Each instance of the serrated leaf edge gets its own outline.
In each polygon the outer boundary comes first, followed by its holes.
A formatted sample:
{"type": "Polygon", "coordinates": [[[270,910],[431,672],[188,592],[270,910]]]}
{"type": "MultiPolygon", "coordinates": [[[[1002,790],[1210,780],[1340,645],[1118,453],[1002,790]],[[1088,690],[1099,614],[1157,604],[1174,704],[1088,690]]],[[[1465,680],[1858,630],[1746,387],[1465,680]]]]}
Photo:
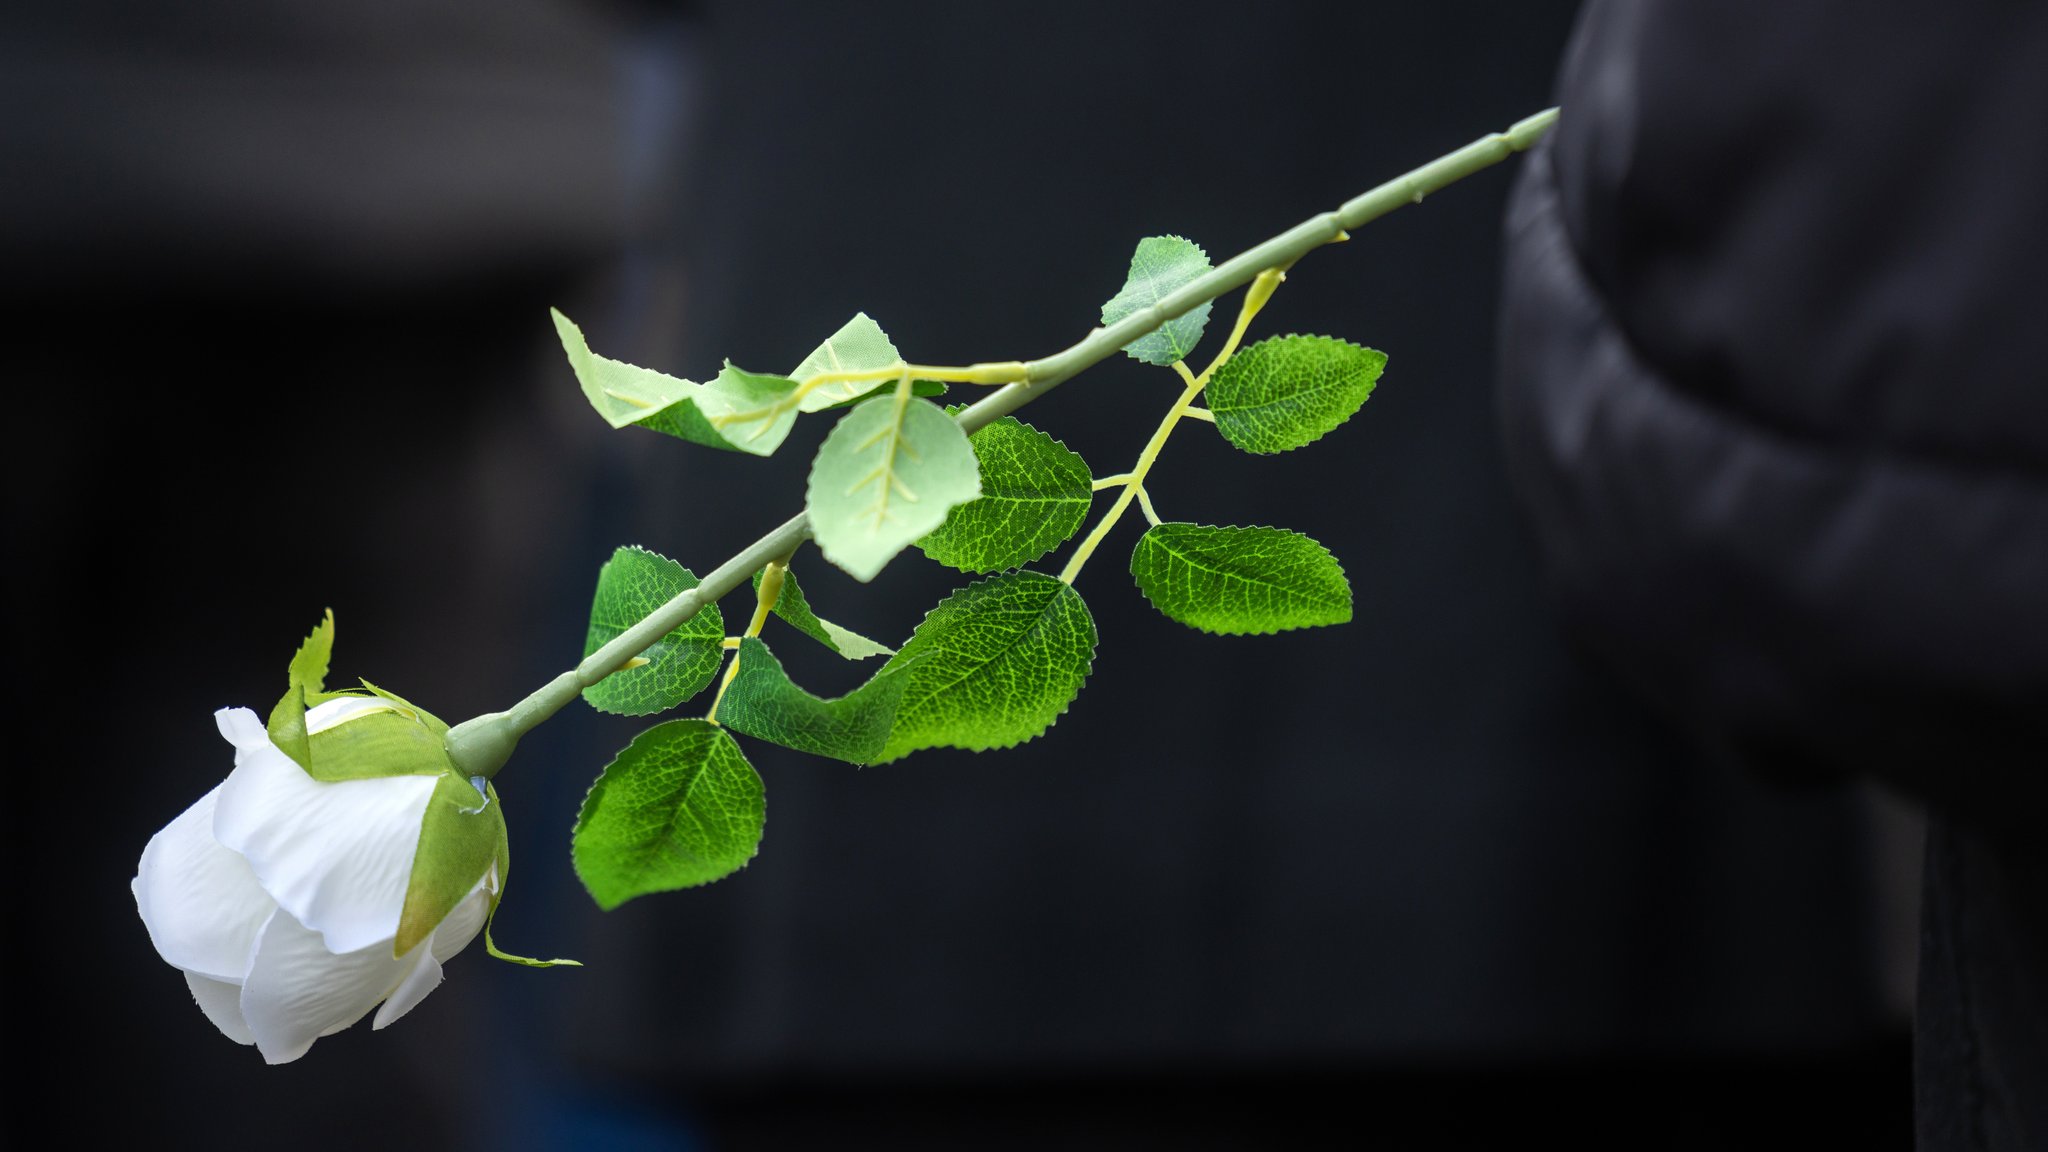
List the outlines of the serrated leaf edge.
{"type": "MultiPolygon", "coordinates": [[[[1293,447],[1274,449],[1256,449],[1243,446],[1227,436],[1219,419],[1213,423],[1218,435],[1239,450],[1254,455],[1276,455],[1306,447],[1319,441],[1351,421],[1376,390],[1389,358],[1386,353],[1378,349],[1341,338],[1312,333],[1291,332],[1266,337],[1240,350],[1228,361],[1217,369],[1218,378],[1229,371],[1231,364],[1245,352],[1264,344],[1285,339],[1311,339],[1325,341],[1378,354],[1381,358],[1381,376],[1376,376],[1360,406],[1343,416],[1332,427],[1293,447]]],[[[1213,394],[1205,394],[1205,402],[1212,414],[1216,413],[1213,394]]],[[[1213,388],[1215,381],[1211,380],[1209,387],[1213,388]]]]}
{"type": "Polygon", "coordinates": [[[1347,592],[1352,592],[1345,619],[1321,625],[1291,625],[1267,629],[1252,629],[1224,632],[1189,623],[1167,612],[1134,578],[1133,583],[1144,599],[1163,617],[1175,623],[1208,635],[1225,636],[1251,636],[1274,635],[1289,631],[1300,631],[1318,627],[1328,627],[1351,622],[1355,617],[1356,596],[1341,560],[1321,541],[1301,531],[1274,525],[1206,525],[1185,521],[1167,521],[1159,525],[1149,526],[1133,545],[1133,559],[1137,549],[1154,528],[1178,523],[1196,527],[1258,529],[1283,532],[1311,541],[1327,555],[1345,581],[1347,592]]]}

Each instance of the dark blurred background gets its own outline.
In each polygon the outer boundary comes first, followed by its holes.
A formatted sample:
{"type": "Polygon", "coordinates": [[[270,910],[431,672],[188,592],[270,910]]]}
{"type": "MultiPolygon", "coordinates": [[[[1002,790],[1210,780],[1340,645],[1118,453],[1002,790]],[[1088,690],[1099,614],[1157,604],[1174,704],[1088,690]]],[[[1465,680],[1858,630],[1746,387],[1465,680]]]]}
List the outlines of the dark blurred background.
{"type": "MultiPolygon", "coordinates": [[[[330,605],[338,618],[337,675],[369,677],[453,721],[506,705],[577,659],[594,572],[616,544],[641,543],[703,572],[796,509],[821,422],[764,462],[605,427],[576,392],[545,312],[561,305],[604,353],[699,379],[721,361],[784,371],[858,309],[924,362],[1039,357],[1085,334],[1142,236],[1176,231],[1221,257],[1546,104],[1573,4],[598,4],[534,0],[150,5],[102,1],[12,10],[0,22],[0,267],[18,408],[5,426],[14,737],[7,852],[27,914],[13,919],[8,1142],[80,1144],[137,1132],[173,1146],[564,1148],[1439,1146],[1556,1133],[1586,1147],[1907,1146],[1913,817],[1874,792],[1758,780],[1689,746],[1567,643],[1498,462],[1490,374],[1504,170],[1487,173],[1304,260],[1253,332],[1323,331],[1387,350],[1389,370],[1362,415],[1311,451],[1254,459],[1191,424],[1171,443],[1150,487],[1166,518],[1285,525],[1323,540],[1353,576],[1356,622],[1282,637],[1206,638],[1155,615],[1120,570],[1127,525],[1080,581],[1103,635],[1091,683],[1048,737],[1004,754],[931,753],[861,772],[749,742],[771,798],[762,856],[732,880],[598,914],[569,870],[567,831],[589,779],[643,724],[573,708],[530,737],[500,779],[517,860],[496,934],[510,951],[583,958],[584,970],[527,971],[467,952],[427,1004],[384,1034],[359,1024],[279,1069],[217,1035],[149,945],[126,886],[144,842],[230,768],[211,711],[274,701],[293,645],[330,605]]],[[[1026,414],[1109,474],[1124,471],[1179,385],[1122,359],[1085,374],[1026,414]]],[[[909,553],[866,589],[804,552],[796,566],[821,613],[892,642],[962,577],[909,553]]],[[[843,691],[862,674],[785,637],[777,651],[815,691],[843,691]]]]}

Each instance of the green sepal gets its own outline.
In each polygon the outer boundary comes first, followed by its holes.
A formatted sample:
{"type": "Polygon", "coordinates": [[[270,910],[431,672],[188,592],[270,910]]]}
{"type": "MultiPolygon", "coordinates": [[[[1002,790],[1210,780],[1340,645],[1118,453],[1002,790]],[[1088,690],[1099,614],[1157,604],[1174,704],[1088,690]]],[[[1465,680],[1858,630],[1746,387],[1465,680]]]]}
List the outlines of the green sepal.
{"type": "Polygon", "coordinates": [[[497,959],[523,966],[537,968],[550,968],[558,966],[583,967],[582,962],[574,959],[560,958],[543,960],[516,955],[503,951],[495,944],[491,934],[499,901],[494,899],[484,930],[485,949],[488,955],[497,959]]]}
{"type": "MultiPolygon", "coordinates": [[[[861,311],[808,355],[800,365],[789,373],[790,378],[800,383],[826,372],[860,372],[891,368],[902,364],[903,360],[893,343],[877,323],[861,311]]],[[[894,381],[850,381],[821,386],[807,394],[798,402],[803,413],[817,412],[860,401],[894,385],[894,381]]]]}
{"type": "Polygon", "coordinates": [[[968,439],[977,457],[981,496],[951,509],[944,523],[916,544],[933,561],[970,573],[994,572],[1031,563],[1073,536],[1084,522],[1093,498],[1093,476],[1083,458],[1058,440],[1013,416],[1004,416],[980,429],[968,439]]]}
{"type": "Polygon", "coordinates": [[[289,684],[303,687],[309,704],[318,704],[324,692],[324,680],[329,670],[334,632],[334,619],[332,609],[324,611],[322,622],[310,633],[294,654],[288,669],[289,684]]]}
{"type": "Polygon", "coordinates": [[[273,708],[266,722],[267,735],[273,745],[310,773],[312,768],[311,749],[305,718],[307,708],[305,691],[302,685],[294,683],[273,708]]]}
{"type": "Polygon", "coordinates": [[[718,719],[728,728],[781,746],[858,765],[873,761],[884,750],[913,665],[888,664],[861,686],[836,699],[822,699],[793,684],[772,652],[757,638],[743,638],[737,656],[739,670],[720,701],[718,719]]]}
{"type": "Polygon", "coordinates": [[[438,730],[414,710],[409,712],[387,702],[387,710],[363,713],[309,735],[310,764],[304,765],[312,779],[329,782],[411,775],[433,775],[453,771],[444,747],[445,724],[438,730]]]}
{"type": "Polygon", "coordinates": [[[909,677],[889,739],[875,763],[889,762],[922,748],[946,746],[979,751],[1012,746],[1040,736],[1066,711],[1090,672],[1098,632],[1083,599],[1070,585],[1045,574],[1023,570],[996,575],[957,590],[927,615],[882,673],[906,666],[909,677]]]}
{"type": "Polygon", "coordinates": [[[403,698],[365,680],[359,680],[369,693],[393,705],[403,713],[416,719],[437,736],[445,738],[450,726],[438,717],[403,698]]]}
{"type": "Polygon", "coordinates": [[[1221,367],[1206,388],[1206,402],[1220,433],[1232,444],[1250,453],[1267,454],[1291,450],[1312,443],[1351,418],[1370,396],[1387,360],[1384,352],[1324,336],[1287,335],[1269,338],[1239,350],[1221,367]]]}
{"type": "Polygon", "coordinates": [[[1154,524],[1139,540],[1132,553],[1131,572],[1140,590],[1164,615],[1202,631],[1226,635],[1259,634],[1348,622],[1352,615],[1352,592],[1340,564],[1319,542],[1299,533],[1271,527],[1224,527],[1179,523],[1154,524]]]}
{"type": "Polygon", "coordinates": [[[786,438],[797,416],[797,406],[781,404],[794,390],[796,382],[786,377],[744,371],[727,362],[713,380],[701,384],[600,356],[590,350],[580,329],[559,311],[551,310],[561,343],[587,400],[612,427],[638,426],[706,446],[761,456],[771,455],[786,438]]]}
{"type": "MultiPolygon", "coordinates": [[[[444,754],[444,769],[427,802],[393,950],[400,957],[425,940],[482,882],[493,886],[493,904],[504,883],[508,840],[504,819],[494,787],[481,777],[465,778],[449,767],[444,754]]],[[[351,721],[341,727],[350,728],[363,721],[351,721]]]]}
{"type": "Polygon", "coordinates": [[[313,629],[295,652],[288,666],[288,688],[268,716],[266,727],[271,742],[302,767],[310,771],[310,751],[304,719],[306,708],[348,693],[326,693],[323,683],[329,670],[334,632],[333,611],[329,609],[324,612],[322,622],[313,629]]]}
{"type": "MultiPolygon", "coordinates": [[[[1210,260],[1199,246],[1177,235],[1143,238],[1136,247],[1125,283],[1116,295],[1103,305],[1101,312],[1102,326],[1108,327],[1141,309],[1151,307],[1164,297],[1211,270],[1210,260]]],[[[1199,342],[1213,305],[1207,301],[1125,346],[1124,352],[1142,362],[1163,366],[1185,359],[1199,342]]]]}
{"type": "MultiPolygon", "coordinates": [[[[785,569],[778,598],[771,610],[774,615],[846,659],[859,660],[878,655],[893,655],[895,650],[866,637],[816,616],[811,609],[793,570],[785,569]]],[[[758,591],[762,577],[759,571],[752,577],[752,586],[758,591]]]]}
{"type": "Polygon", "coordinates": [[[957,423],[929,400],[883,396],[866,402],[842,417],[822,444],[811,468],[805,505],[817,545],[824,557],[863,582],[871,580],[898,552],[943,524],[950,508],[980,495],[979,469],[973,448],[957,423]]]}
{"type": "Polygon", "coordinates": [[[766,818],[762,781],[727,731],[702,718],[667,721],[643,731],[606,767],[587,794],[572,834],[572,860],[579,877],[599,907],[610,910],[639,895],[708,884],[742,868],[756,854],[766,818]]]}
{"type": "MultiPolygon", "coordinates": [[[[725,626],[718,604],[711,603],[639,654],[648,664],[617,671],[583,690],[584,699],[600,711],[624,715],[644,715],[668,709],[697,694],[710,683],[721,661],[725,626]]],[[[584,650],[586,657],[632,627],[665,602],[700,583],[694,575],[675,561],[635,546],[620,547],[600,570],[584,650]]]]}

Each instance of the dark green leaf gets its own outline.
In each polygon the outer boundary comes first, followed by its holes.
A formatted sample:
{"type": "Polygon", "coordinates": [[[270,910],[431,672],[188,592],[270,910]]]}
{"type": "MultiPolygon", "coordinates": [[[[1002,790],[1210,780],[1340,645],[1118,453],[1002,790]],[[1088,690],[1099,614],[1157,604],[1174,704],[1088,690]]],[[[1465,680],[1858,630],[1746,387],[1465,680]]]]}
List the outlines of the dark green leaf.
{"type": "Polygon", "coordinates": [[[1012,417],[1005,416],[977,431],[969,440],[978,460],[982,496],[952,509],[943,525],[917,543],[932,560],[966,571],[978,573],[998,571],[1033,562],[1080,530],[1091,504],[1093,477],[1084,460],[1056,439],[1012,417]]]}
{"type": "Polygon", "coordinates": [[[700,885],[718,880],[741,868],[756,854],[766,817],[763,783],[727,731],[703,719],[666,721],[638,735],[603,772],[588,793],[572,835],[572,859],[578,875],[596,902],[607,911],[639,895],[700,885]]]}
{"type": "Polygon", "coordinates": [[[1218,371],[1207,387],[1207,404],[1222,435],[1237,447],[1252,453],[1276,453],[1308,445],[1349,419],[1370,396],[1387,359],[1382,352],[1328,337],[1289,335],[1264,340],[1239,350],[1218,371]]]}
{"type": "Polygon", "coordinates": [[[1305,535],[1271,527],[1221,527],[1167,522],[1150,528],[1140,539],[1132,555],[1131,570],[1140,590],[1166,616],[1203,631],[1220,634],[1257,634],[1350,621],[1351,592],[1341,567],[1326,549],[1305,535]]]}
{"type": "MultiPolygon", "coordinates": [[[[625,715],[645,715],[673,707],[703,690],[715,674],[722,656],[724,626],[719,607],[714,602],[639,654],[649,663],[615,672],[582,692],[587,702],[602,711],[625,715]]],[[[677,563],[652,552],[631,546],[619,548],[600,571],[584,653],[588,656],[624,632],[673,597],[697,585],[697,578],[677,563]]]]}

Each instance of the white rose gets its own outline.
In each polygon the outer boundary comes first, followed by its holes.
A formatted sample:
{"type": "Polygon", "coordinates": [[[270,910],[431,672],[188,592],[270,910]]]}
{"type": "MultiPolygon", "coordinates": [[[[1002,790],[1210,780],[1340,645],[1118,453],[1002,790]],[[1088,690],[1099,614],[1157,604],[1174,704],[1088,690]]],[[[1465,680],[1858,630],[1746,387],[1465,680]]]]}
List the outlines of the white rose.
{"type": "MultiPolygon", "coordinates": [[[[150,839],[130,888],[153,943],[164,960],[182,970],[201,1011],[232,1041],[254,1045],[272,1065],[296,1060],[319,1038],[346,1028],[377,1007],[373,1028],[382,1029],[421,1002],[442,980],[442,965],[483,930],[503,882],[502,819],[490,812],[497,840],[481,863],[471,837],[446,852],[434,850],[420,872],[440,888],[424,894],[414,868],[431,802],[468,801],[478,815],[496,803],[486,788],[444,771],[323,781],[273,743],[255,712],[238,708],[215,713],[220,732],[237,750],[229,777],[150,839]],[[397,951],[409,895],[416,901],[404,934],[418,941],[397,951]]],[[[420,725],[419,716],[375,697],[345,697],[306,710],[305,731],[315,737],[371,716],[397,713],[420,725]]]]}

